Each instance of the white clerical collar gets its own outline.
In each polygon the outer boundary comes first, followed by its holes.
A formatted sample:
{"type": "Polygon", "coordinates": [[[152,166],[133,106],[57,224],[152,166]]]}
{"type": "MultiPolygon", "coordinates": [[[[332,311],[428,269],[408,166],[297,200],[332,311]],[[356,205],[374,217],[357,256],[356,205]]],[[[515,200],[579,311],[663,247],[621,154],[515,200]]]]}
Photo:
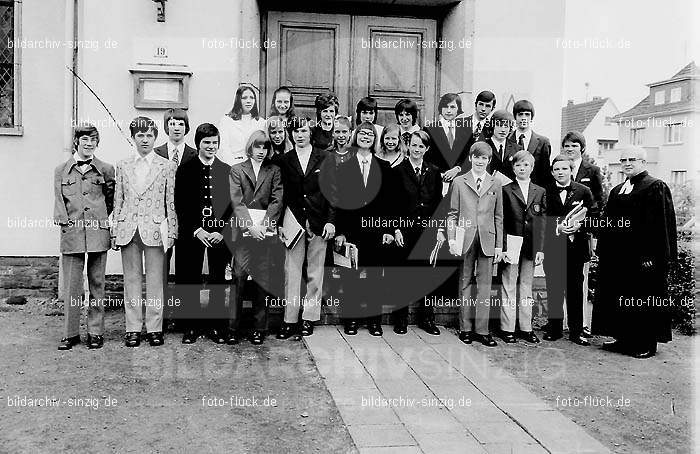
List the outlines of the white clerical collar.
{"type": "Polygon", "coordinates": [[[198,155],[198,157],[201,163],[206,166],[210,166],[213,165],[213,164],[215,157],[210,161],[208,162],[204,160],[201,156],[202,155],[198,155]]]}

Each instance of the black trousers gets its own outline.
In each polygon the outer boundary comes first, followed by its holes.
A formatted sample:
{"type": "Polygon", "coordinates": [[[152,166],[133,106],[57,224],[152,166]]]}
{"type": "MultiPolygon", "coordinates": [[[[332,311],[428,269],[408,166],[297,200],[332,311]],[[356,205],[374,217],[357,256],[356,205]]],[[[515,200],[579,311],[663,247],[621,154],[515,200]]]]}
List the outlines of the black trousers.
{"type": "Polygon", "coordinates": [[[225,277],[225,269],[231,258],[231,254],[225,241],[221,242],[213,247],[207,248],[196,238],[177,239],[176,268],[176,280],[175,293],[180,300],[179,314],[185,329],[203,330],[210,329],[224,329],[228,317],[225,304],[225,291],[227,284],[225,277]],[[200,293],[203,284],[202,269],[205,252],[207,256],[209,273],[207,284],[209,291],[209,303],[205,310],[201,308],[200,293]]]}
{"type": "Polygon", "coordinates": [[[585,262],[578,260],[567,259],[566,255],[555,252],[546,252],[544,262],[544,269],[546,277],[547,299],[549,326],[549,333],[561,336],[563,329],[563,309],[564,299],[566,299],[567,317],[570,336],[579,336],[583,330],[583,267],[585,262]]]}
{"type": "Polygon", "coordinates": [[[378,266],[372,266],[370,267],[361,267],[357,270],[345,268],[341,268],[340,274],[342,282],[343,294],[340,300],[340,311],[341,317],[345,323],[352,321],[360,321],[364,320],[367,324],[377,324],[381,323],[382,306],[383,301],[382,282],[382,267],[378,266]],[[360,278],[363,273],[366,277],[360,278]]]}

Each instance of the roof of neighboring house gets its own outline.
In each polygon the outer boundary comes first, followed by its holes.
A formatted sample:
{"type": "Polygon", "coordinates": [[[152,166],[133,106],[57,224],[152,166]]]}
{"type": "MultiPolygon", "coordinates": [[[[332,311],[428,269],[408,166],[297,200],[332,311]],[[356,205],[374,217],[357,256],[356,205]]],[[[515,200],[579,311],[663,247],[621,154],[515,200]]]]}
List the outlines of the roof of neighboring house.
{"type": "MultiPolygon", "coordinates": [[[[632,108],[613,117],[614,122],[624,118],[628,118],[645,115],[648,116],[653,116],[657,114],[663,114],[675,111],[682,111],[694,107],[694,99],[683,99],[678,102],[655,105],[651,102],[651,94],[649,94],[632,108]]],[[[694,76],[699,76],[700,74],[694,60],[687,65],[667,80],[648,84],[648,86],[656,86],[674,82],[694,76]]]]}
{"type": "Polygon", "coordinates": [[[562,108],[561,137],[570,131],[578,131],[582,133],[588,126],[608,100],[610,98],[596,98],[588,102],[577,104],[570,103],[562,108]]]}

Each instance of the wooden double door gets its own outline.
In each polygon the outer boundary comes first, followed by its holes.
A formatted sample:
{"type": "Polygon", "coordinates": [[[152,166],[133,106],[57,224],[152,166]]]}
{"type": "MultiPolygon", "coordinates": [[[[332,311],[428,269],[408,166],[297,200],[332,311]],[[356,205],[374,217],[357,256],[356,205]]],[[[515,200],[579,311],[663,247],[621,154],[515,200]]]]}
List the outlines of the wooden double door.
{"type": "Polygon", "coordinates": [[[314,99],[319,94],[330,91],[339,97],[340,113],[354,116],[357,102],[363,97],[371,96],[378,102],[378,124],[396,122],[393,109],[399,99],[406,98],[414,100],[418,104],[420,115],[419,120],[433,118],[436,92],[436,22],[431,19],[368,16],[337,14],[317,14],[269,11],[267,25],[267,39],[276,43],[276,47],[267,49],[265,98],[268,107],[275,88],[287,85],[293,92],[297,114],[303,114],[315,119],[314,99]]]}

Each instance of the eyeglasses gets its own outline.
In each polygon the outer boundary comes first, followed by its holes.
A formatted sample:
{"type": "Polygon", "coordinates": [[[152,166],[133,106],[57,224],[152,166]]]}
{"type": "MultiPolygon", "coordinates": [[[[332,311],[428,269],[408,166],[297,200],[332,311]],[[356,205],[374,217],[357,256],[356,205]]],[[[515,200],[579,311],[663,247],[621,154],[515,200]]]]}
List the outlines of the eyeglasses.
{"type": "Polygon", "coordinates": [[[369,136],[374,137],[375,134],[373,132],[366,130],[361,130],[363,131],[358,131],[357,135],[360,136],[369,136]]]}
{"type": "Polygon", "coordinates": [[[638,159],[636,158],[620,158],[619,162],[622,164],[626,163],[627,162],[632,163],[638,161],[638,159]]]}

